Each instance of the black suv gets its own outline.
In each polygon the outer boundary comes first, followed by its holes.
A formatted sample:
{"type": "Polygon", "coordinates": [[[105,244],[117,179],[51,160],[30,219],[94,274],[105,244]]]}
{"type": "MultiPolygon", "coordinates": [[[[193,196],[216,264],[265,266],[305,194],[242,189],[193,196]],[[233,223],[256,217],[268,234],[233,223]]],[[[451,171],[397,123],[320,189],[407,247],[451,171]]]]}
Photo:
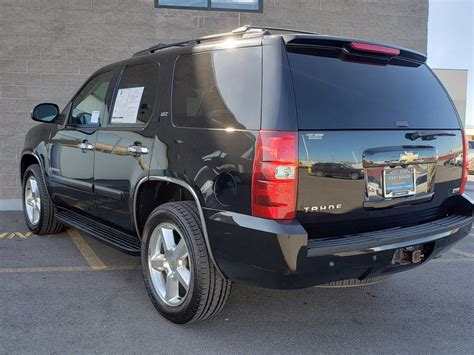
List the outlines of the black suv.
{"type": "Polygon", "coordinates": [[[28,132],[21,160],[25,215],[29,228],[36,234],[58,233],[64,225],[75,227],[128,253],[141,254],[143,277],[151,300],[161,314],[177,324],[210,318],[222,309],[231,290],[231,281],[241,281],[264,287],[283,289],[303,288],[320,284],[351,285],[375,282],[395,272],[405,271],[436,257],[471,232],[473,203],[463,194],[467,177],[467,144],[457,113],[444,88],[426,65],[424,55],[406,49],[369,42],[297,32],[246,26],[230,33],[149,48],[124,61],[104,67],[91,76],[61,113],[55,104],[40,104],[32,111],[33,120],[48,123],[35,126],[28,132]],[[355,166],[359,175],[352,179],[322,178],[312,173],[317,162],[355,166]]]}
{"type": "Polygon", "coordinates": [[[344,163],[316,163],[312,165],[310,172],[311,173],[317,176],[323,177],[325,176],[345,178],[349,178],[355,180],[363,178],[364,174],[364,170],[360,162],[358,167],[351,166],[350,164],[344,163]]]}

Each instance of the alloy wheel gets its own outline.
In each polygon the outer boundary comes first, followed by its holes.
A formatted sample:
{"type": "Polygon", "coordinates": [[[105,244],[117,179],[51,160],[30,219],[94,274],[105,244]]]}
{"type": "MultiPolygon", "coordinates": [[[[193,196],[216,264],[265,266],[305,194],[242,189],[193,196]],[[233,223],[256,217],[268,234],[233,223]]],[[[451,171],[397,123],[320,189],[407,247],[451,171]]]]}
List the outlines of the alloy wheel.
{"type": "Polygon", "coordinates": [[[40,193],[37,181],[34,176],[29,176],[27,180],[25,185],[24,198],[27,215],[29,222],[33,224],[33,225],[37,225],[39,221],[41,213],[41,200],[40,193]]]}
{"type": "Polygon", "coordinates": [[[148,266],[152,283],[156,292],[163,302],[170,306],[178,306],[183,303],[188,293],[190,285],[192,268],[187,246],[184,238],[178,228],[170,223],[166,222],[160,224],[154,229],[150,238],[148,249],[148,266]]]}

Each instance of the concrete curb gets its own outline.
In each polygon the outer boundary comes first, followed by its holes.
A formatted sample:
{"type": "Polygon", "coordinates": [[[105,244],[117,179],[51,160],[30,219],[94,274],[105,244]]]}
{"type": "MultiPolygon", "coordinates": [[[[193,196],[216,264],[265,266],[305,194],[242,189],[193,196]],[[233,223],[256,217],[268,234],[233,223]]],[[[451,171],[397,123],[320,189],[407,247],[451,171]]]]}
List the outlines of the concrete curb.
{"type": "Polygon", "coordinates": [[[5,199],[1,200],[0,198],[0,211],[18,211],[22,210],[22,203],[21,199],[5,199]]]}

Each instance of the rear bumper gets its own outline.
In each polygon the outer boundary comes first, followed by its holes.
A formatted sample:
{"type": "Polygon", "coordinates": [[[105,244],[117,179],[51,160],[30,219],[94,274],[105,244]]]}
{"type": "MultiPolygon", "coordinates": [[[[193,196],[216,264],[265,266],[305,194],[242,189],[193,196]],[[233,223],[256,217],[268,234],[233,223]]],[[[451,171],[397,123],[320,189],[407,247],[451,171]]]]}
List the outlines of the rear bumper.
{"type": "Polygon", "coordinates": [[[460,197],[462,204],[461,212],[432,222],[410,227],[393,229],[342,237],[329,240],[309,239],[305,230],[297,221],[285,222],[272,221],[229,212],[217,212],[208,211],[208,232],[214,257],[219,267],[226,277],[234,281],[242,281],[269,288],[284,289],[302,288],[341,280],[370,278],[403,271],[420,265],[448,250],[458,241],[469,234],[472,227],[472,202],[468,198],[460,197]],[[422,251],[424,258],[422,262],[415,264],[408,262],[401,263],[396,257],[402,249],[413,246],[422,251]]]}

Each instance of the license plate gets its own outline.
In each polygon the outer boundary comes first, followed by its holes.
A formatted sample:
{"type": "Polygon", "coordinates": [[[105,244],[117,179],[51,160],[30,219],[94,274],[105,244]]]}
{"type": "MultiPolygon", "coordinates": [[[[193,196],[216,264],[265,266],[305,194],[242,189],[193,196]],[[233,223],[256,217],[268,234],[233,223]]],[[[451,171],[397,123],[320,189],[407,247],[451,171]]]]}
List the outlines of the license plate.
{"type": "Polygon", "coordinates": [[[415,176],[414,169],[411,167],[407,168],[400,168],[388,169],[384,170],[384,197],[387,198],[400,197],[413,195],[416,193],[415,176]]]}

